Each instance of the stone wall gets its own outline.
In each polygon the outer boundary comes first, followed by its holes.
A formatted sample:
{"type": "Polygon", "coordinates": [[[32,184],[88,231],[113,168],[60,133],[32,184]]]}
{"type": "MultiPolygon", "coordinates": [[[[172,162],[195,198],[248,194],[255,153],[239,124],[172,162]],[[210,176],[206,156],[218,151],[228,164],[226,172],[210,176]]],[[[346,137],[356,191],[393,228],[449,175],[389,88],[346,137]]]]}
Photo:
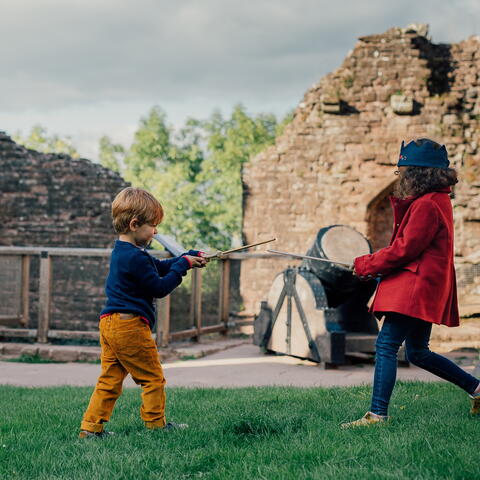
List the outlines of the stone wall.
{"type": "Polygon", "coordinates": [[[86,159],[73,159],[67,155],[43,154],[26,148],[13,142],[5,133],[0,132],[0,245],[67,247],[95,247],[99,248],[111,246],[114,236],[110,215],[110,207],[113,196],[120,190],[128,185],[118,174],[86,159]]]}
{"type": "MultiPolygon", "coordinates": [[[[469,259],[480,250],[480,37],[472,37],[457,44],[433,44],[428,37],[426,26],[412,26],[406,29],[394,28],[382,34],[361,37],[340,68],[324,77],[309,89],[295,111],[293,121],[274,145],[255,157],[244,169],[244,210],[243,231],[246,242],[274,235],[278,238],[275,248],[305,253],[312,243],[319,228],[334,224],[350,225],[368,237],[375,250],[388,244],[392,223],[392,215],[388,199],[396,177],[393,175],[401,141],[426,136],[446,145],[452,165],[459,170],[460,183],[455,187],[454,210],[456,229],[456,250],[459,277],[470,279],[460,284],[460,303],[471,313],[480,312],[480,305],[466,305],[462,298],[480,298],[480,274],[465,276],[462,268],[473,268],[469,259]]],[[[241,294],[247,311],[258,311],[259,301],[265,297],[275,275],[290,261],[259,260],[244,263],[241,274],[241,294]]]]}
{"type": "MultiPolygon", "coordinates": [[[[107,248],[112,246],[115,236],[110,217],[110,205],[115,194],[128,185],[118,174],[86,159],[73,159],[67,155],[45,154],[27,149],[17,144],[5,133],[0,132],[0,246],[83,247],[107,248]]],[[[98,313],[104,304],[104,283],[108,270],[108,259],[81,257],[54,257],[52,261],[53,276],[51,328],[68,329],[97,329],[98,313]]],[[[38,284],[39,262],[34,256],[31,263],[30,297],[31,303],[29,328],[35,328],[37,323],[38,284]]]]}

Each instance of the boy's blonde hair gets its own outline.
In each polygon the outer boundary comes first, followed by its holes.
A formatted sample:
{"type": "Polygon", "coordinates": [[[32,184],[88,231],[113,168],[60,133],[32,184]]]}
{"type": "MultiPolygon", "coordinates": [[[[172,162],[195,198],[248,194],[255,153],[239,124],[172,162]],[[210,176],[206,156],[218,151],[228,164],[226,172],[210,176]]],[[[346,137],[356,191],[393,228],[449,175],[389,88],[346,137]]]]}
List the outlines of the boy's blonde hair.
{"type": "Polygon", "coordinates": [[[118,193],[112,203],[112,218],[115,231],[119,234],[124,234],[130,232],[129,224],[134,217],[138,220],[140,226],[146,224],[158,225],[163,220],[164,212],[162,206],[149,192],[139,188],[127,187],[118,193]]]}

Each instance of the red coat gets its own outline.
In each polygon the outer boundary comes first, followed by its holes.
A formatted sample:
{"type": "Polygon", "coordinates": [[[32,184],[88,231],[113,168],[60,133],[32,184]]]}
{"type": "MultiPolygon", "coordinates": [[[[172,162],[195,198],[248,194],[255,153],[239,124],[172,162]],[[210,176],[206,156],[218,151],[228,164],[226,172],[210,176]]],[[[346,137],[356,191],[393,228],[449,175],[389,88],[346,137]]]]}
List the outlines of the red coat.
{"type": "Polygon", "coordinates": [[[371,309],[378,317],[385,312],[395,312],[427,321],[452,327],[459,325],[459,320],[454,262],[454,232],[452,207],[449,196],[450,188],[403,200],[391,197],[394,214],[394,229],[389,246],[374,253],[356,258],[354,264],[356,274],[364,279],[381,277],[371,309]]]}

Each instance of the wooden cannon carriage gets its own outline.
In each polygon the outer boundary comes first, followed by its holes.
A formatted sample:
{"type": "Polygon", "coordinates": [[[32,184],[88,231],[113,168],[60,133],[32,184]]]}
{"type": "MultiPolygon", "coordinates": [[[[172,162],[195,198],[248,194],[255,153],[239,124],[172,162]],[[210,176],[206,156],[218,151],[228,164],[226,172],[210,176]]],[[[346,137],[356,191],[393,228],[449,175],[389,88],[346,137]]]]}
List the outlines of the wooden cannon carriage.
{"type": "MultiPolygon", "coordinates": [[[[254,324],[254,343],[267,351],[280,353],[324,363],[326,365],[337,365],[345,363],[347,355],[373,356],[378,329],[376,320],[368,311],[367,303],[376,288],[377,281],[360,282],[352,273],[351,269],[336,264],[306,259],[299,267],[289,267],[275,277],[266,300],[261,302],[261,311],[254,324]]],[[[350,227],[342,225],[333,225],[320,230],[307,255],[348,264],[352,264],[354,258],[361,255],[371,253],[371,246],[365,237],[350,227]]]]}

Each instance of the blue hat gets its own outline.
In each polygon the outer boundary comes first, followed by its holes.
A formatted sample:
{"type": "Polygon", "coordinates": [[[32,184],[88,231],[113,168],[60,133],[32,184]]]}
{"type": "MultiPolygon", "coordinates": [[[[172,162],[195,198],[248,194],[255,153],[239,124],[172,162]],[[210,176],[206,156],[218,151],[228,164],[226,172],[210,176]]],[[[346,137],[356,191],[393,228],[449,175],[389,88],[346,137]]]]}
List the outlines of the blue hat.
{"type": "Polygon", "coordinates": [[[443,145],[438,149],[438,144],[428,139],[420,139],[421,142],[419,146],[414,140],[405,146],[404,142],[402,141],[399,159],[397,167],[406,166],[432,167],[443,168],[448,168],[449,164],[447,151],[445,145],[443,145]]]}

